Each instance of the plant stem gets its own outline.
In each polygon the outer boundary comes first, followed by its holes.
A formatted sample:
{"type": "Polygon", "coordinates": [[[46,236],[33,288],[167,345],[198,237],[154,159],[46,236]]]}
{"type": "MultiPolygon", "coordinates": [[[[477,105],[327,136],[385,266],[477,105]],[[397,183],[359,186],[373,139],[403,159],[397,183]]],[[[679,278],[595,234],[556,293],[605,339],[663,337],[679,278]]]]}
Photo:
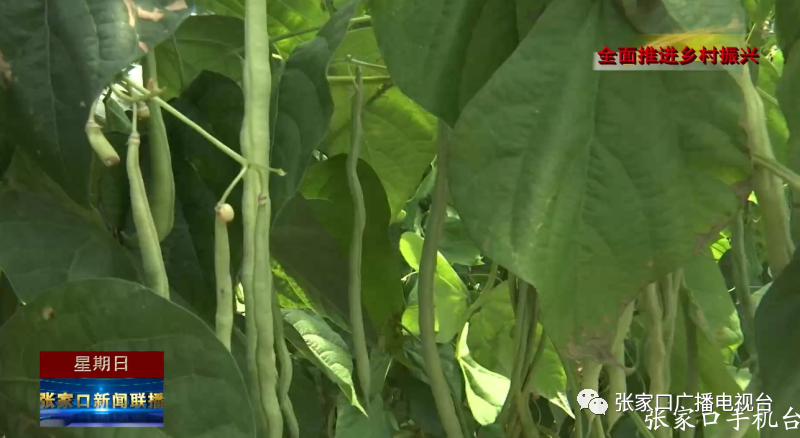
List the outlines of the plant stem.
{"type": "Polygon", "coordinates": [[[222,204],[225,203],[228,197],[237,184],[243,179],[247,172],[250,168],[250,166],[244,166],[237,175],[231,183],[226,189],[219,201],[218,204],[222,204]]]}
{"type": "Polygon", "coordinates": [[[800,190],[800,176],[776,160],[756,153],[752,153],[751,156],[756,164],[771,172],[774,175],[780,178],[788,184],[793,190],[800,190]]]}
{"type": "Polygon", "coordinates": [[[109,87],[113,92],[117,96],[129,103],[135,103],[144,102],[153,99],[162,93],[163,93],[163,90],[156,90],[150,91],[127,79],[128,78],[123,78],[123,82],[128,86],[136,85],[133,87],[142,93],[141,95],[137,96],[125,92],[119,89],[115,84],[111,84],[109,87]]]}
{"type": "MultiPolygon", "coordinates": [[[[696,394],[698,390],[698,380],[699,382],[697,357],[698,353],[697,336],[697,329],[692,318],[691,311],[691,300],[688,289],[681,287],[680,289],[687,344],[687,363],[686,394],[696,394]]],[[[691,427],[687,427],[681,433],[681,438],[693,438],[695,428],[691,427]]],[[[693,418],[692,423],[697,423],[693,418]]]]}
{"type": "MultiPolygon", "coordinates": [[[[238,154],[194,122],[179,111],[155,95],[152,100],[165,110],[196,131],[224,153],[233,159],[243,167],[248,166],[248,161],[242,156],[238,154]]],[[[124,79],[125,83],[130,85],[138,91],[146,94],[147,90],[129,79],[124,79]]]]}
{"type": "MultiPolygon", "coordinates": [[[[647,363],[650,380],[649,392],[656,401],[659,394],[667,394],[668,389],[665,380],[664,367],[669,365],[665,363],[666,355],[663,337],[663,312],[661,306],[656,283],[651,283],[646,288],[643,294],[643,306],[647,323],[648,341],[648,359],[647,363]]],[[[655,436],[662,438],[666,438],[666,434],[664,428],[655,429],[655,436]]]]}
{"type": "Polygon", "coordinates": [[[542,359],[546,346],[547,339],[548,341],[546,330],[543,328],[532,360],[523,386],[523,394],[527,401],[534,389],[534,380],[537,368],[542,359]]]}
{"type": "Polygon", "coordinates": [[[447,438],[463,438],[461,427],[441,365],[435,338],[435,307],[433,293],[433,285],[438,255],[438,241],[444,224],[448,199],[447,176],[449,131],[445,123],[439,120],[438,157],[439,167],[434,190],[432,203],[428,219],[420,264],[418,284],[419,321],[426,373],[429,379],[440,419],[447,438]]]}
{"type": "Polygon", "coordinates": [[[750,356],[750,370],[752,375],[756,374],[757,366],[757,351],[755,343],[755,312],[750,292],[748,262],[745,247],[744,218],[744,209],[742,206],[737,212],[733,222],[733,235],[731,241],[733,253],[735,290],[739,303],[738,311],[741,319],[745,345],[750,356]]]}
{"type": "MultiPolygon", "coordinates": [[[[317,26],[298,30],[273,37],[270,40],[271,43],[275,43],[279,41],[296,37],[305,34],[318,31],[321,29],[321,26],[317,26]]],[[[362,23],[369,23],[373,19],[369,16],[364,16],[351,19],[348,26],[351,26],[362,23]]]]}
{"type": "MultiPolygon", "coordinates": [[[[327,76],[328,82],[332,84],[351,84],[355,81],[355,77],[351,76],[327,76]]],[[[367,84],[382,83],[390,82],[392,80],[391,76],[367,76],[362,78],[363,83],[367,84]]]]}
{"type": "Polygon", "coordinates": [[[365,406],[368,410],[370,394],[370,364],[362,313],[361,282],[363,236],[366,220],[364,197],[357,171],[361,146],[362,129],[361,122],[361,111],[363,103],[363,87],[361,66],[357,66],[356,71],[356,83],[352,102],[351,121],[351,144],[346,163],[348,183],[353,205],[353,226],[350,246],[349,263],[349,314],[353,340],[357,371],[360,385],[364,398],[365,406]]]}
{"type": "MultiPolygon", "coordinates": [[[[794,252],[794,246],[790,232],[788,207],[781,180],[764,169],[757,166],[753,177],[755,189],[763,216],[768,258],[773,277],[777,277],[782,270],[788,265],[794,252]]],[[[742,73],[733,76],[742,90],[746,107],[748,144],[751,155],[754,159],[775,160],[766,124],[767,119],[763,103],[751,79],[749,69],[745,68],[742,73]]]]}
{"type": "Polygon", "coordinates": [[[383,65],[371,63],[354,59],[351,55],[347,55],[347,62],[354,65],[383,70],[389,69],[383,65]]]}
{"type": "MultiPolygon", "coordinates": [[[[616,399],[616,394],[625,394],[627,390],[625,367],[625,341],[633,318],[634,306],[635,301],[632,301],[626,305],[618,322],[616,331],[612,347],[612,355],[619,364],[606,364],[604,367],[609,378],[609,387],[608,391],[609,397],[616,399]]],[[[622,412],[618,412],[612,404],[607,412],[607,419],[608,429],[611,430],[616,422],[620,419],[622,412]]]]}
{"type": "Polygon", "coordinates": [[[510,389],[500,413],[498,417],[498,424],[509,430],[514,422],[509,420],[509,418],[515,410],[516,394],[520,391],[523,368],[526,356],[527,341],[529,328],[528,322],[530,317],[530,309],[527,303],[528,297],[528,284],[524,282],[520,281],[519,289],[517,295],[515,328],[514,337],[514,364],[510,384],[510,389]]]}
{"type": "Polygon", "coordinates": [[[665,388],[669,389],[671,379],[669,366],[673,343],[674,343],[675,323],[679,306],[679,290],[676,286],[680,280],[676,280],[677,277],[682,277],[682,272],[677,271],[673,274],[667,274],[664,279],[660,282],[660,289],[664,305],[663,326],[664,350],[664,363],[667,364],[664,368],[664,384],[665,388]]]}

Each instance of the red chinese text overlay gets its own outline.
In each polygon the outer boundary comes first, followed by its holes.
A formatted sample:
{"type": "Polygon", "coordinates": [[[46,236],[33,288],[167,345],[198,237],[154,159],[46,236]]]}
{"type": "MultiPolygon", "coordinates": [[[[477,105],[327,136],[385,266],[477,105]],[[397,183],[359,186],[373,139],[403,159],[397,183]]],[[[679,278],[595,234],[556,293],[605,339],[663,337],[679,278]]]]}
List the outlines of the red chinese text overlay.
{"type": "Polygon", "coordinates": [[[49,351],[40,353],[40,378],[164,378],[164,353],[159,351],[119,352],[80,352],[49,351]]]}

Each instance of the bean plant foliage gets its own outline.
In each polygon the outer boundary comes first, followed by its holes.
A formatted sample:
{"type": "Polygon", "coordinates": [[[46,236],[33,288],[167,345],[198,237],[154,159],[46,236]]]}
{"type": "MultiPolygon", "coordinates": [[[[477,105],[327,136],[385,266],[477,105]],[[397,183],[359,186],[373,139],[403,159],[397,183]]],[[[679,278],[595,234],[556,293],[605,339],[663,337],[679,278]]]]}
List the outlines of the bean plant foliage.
{"type": "Polygon", "coordinates": [[[336,438],[603,438],[775,438],[796,436],[783,419],[800,410],[800,273],[800,219],[800,3],[794,0],[657,0],[646,2],[608,0],[0,0],[0,436],[336,438]],[[165,427],[123,429],[41,428],[38,419],[39,351],[164,351],[165,427]],[[594,55],[605,47],[723,47],[758,48],[758,61],[727,68],[632,71],[597,70],[594,55]],[[649,411],[625,412],[616,400],[620,394],[768,396],[773,418],[720,410],[716,424],[705,424],[693,400],[662,415],[660,428],[649,411]],[[594,415],[575,401],[581,389],[593,389],[610,404],[605,415],[594,415]]]}

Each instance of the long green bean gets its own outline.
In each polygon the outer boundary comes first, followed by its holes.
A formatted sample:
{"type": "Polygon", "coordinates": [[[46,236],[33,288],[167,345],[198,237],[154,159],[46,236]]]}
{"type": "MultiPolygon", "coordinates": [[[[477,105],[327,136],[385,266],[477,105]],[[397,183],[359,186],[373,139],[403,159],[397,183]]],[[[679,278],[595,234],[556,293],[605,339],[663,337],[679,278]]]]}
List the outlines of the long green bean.
{"type": "Polygon", "coordinates": [[[244,267],[250,288],[245,294],[250,294],[252,307],[246,311],[253,320],[254,330],[255,344],[248,343],[250,348],[255,347],[255,352],[248,351],[250,358],[254,356],[259,386],[259,403],[266,419],[269,438],[283,438],[283,420],[277,391],[278,373],[276,361],[274,323],[272,304],[272,274],[270,260],[269,236],[271,215],[271,205],[269,193],[270,128],[269,122],[271,82],[269,38],[267,27],[267,0],[245,0],[245,57],[244,80],[245,112],[242,135],[242,151],[247,162],[256,166],[244,179],[243,211],[245,230],[245,254],[244,267]]]}
{"type": "MultiPolygon", "coordinates": [[[[174,223],[175,185],[173,176],[170,149],[166,130],[160,106],[154,100],[150,99],[146,103],[150,113],[149,120],[150,154],[152,185],[150,204],[154,223],[157,230],[159,241],[163,240],[172,230],[174,223]]],[[[143,62],[143,80],[150,91],[158,89],[158,82],[155,52],[150,50],[143,62]]]]}
{"type": "Polygon", "coordinates": [[[360,66],[356,66],[356,82],[352,101],[351,122],[351,142],[350,149],[347,159],[347,178],[353,204],[354,216],[349,258],[349,312],[358,377],[364,399],[365,405],[369,407],[370,381],[370,365],[363,320],[361,293],[361,280],[363,235],[366,222],[366,215],[363,192],[357,173],[362,138],[361,113],[363,102],[363,92],[362,71],[360,66]]]}
{"type": "Polygon", "coordinates": [[[221,204],[216,207],[215,232],[215,269],[217,304],[215,327],[216,335],[230,352],[233,321],[233,299],[232,282],[230,270],[230,250],[228,234],[228,223],[233,220],[234,212],[230,204],[221,204]]]}
{"type": "Polygon", "coordinates": [[[438,242],[444,224],[448,199],[447,178],[449,132],[445,123],[439,120],[438,169],[431,208],[427,221],[425,239],[421,256],[418,283],[419,321],[426,374],[430,382],[437,410],[447,438],[463,438],[462,430],[442,368],[435,338],[435,308],[433,292],[433,285],[438,255],[438,242]]]}
{"type": "Polygon", "coordinates": [[[126,165],[130,188],[131,207],[141,252],[146,284],[162,297],[169,299],[169,286],[159,240],[150,209],[139,161],[140,136],[137,130],[137,122],[136,107],[134,106],[133,112],[132,131],[128,140],[128,151],[126,165]]]}

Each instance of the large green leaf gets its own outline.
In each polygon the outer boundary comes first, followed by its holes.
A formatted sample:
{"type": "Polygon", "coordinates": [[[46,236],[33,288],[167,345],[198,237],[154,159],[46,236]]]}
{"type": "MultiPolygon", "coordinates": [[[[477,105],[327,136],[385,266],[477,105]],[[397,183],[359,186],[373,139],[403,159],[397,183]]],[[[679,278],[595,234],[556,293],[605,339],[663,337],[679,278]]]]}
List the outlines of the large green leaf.
{"type": "Polygon", "coordinates": [[[341,388],[344,396],[351,405],[364,412],[358,399],[353,381],[353,360],[347,345],[341,337],[329,327],[323,319],[312,313],[298,309],[282,309],[284,318],[302,338],[312,356],[308,358],[318,366],[323,373],[341,388]]]}
{"type": "MultiPolygon", "coordinates": [[[[390,321],[394,321],[403,311],[404,299],[400,277],[400,254],[389,240],[388,231],[390,220],[388,203],[380,181],[368,164],[360,162],[358,168],[358,176],[362,189],[366,215],[366,223],[362,239],[363,249],[361,264],[361,292],[363,304],[375,329],[380,332],[390,321]]],[[[348,183],[346,167],[346,156],[341,155],[319,163],[309,168],[301,185],[301,192],[306,199],[321,202],[313,202],[312,206],[316,216],[333,237],[337,239],[344,253],[349,255],[353,225],[353,204],[348,183]]],[[[346,276],[349,284],[349,272],[342,272],[346,276]]]]}
{"type": "MultiPolygon", "coordinates": [[[[769,396],[774,403],[772,411],[779,417],[786,415],[790,406],[794,408],[793,415],[800,405],[800,369],[797,365],[800,361],[800,350],[789,346],[796,346],[800,340],[800,320],[797,316],[800,311],[800,253],[795,253],[793,260],[774,282],[761,300],[756,312],[756,344],[758,352],[759,373],[762,387],[761,391],[769,396]]],[[[794,436],[796,432],[781,427],[768,429],[763,432],[764,438],[773,438],[794,436]]]]}
{"type": "Polygon", "coordinates": [[[704,255],[695,255],[684,269],[684,276],[686,285],[692,292],[694,301],[697,305],[698,312],[692,315],[695,323],[718,348],[737,348],[743,340],[739,317],[721,272],[709,251],[704,255]]]}
{"type": "MultiPolygon", "coordinates": [[[[395,217],[414,193],[424,172],[428,168],[436,153],[436,127],[435,118],[390,84],[364,84],[364,104],[362,110],[362,149],[361,158],[368,162],[380,177],[388,197],[393,218],[395,217]]],[[[357,60],[379,65],[383,63],[372,29],[359,29],[349,33],[337,50],[330,67],[331,75],[350,76],[353,70],[346,62],[346,57],[350,55],[357,60]]],[[[349,150],[351,130],[352,87],[343,85],[333,88],[332,93],[336,109],[330,124],[330,132],[325,141],[326,152],[330,155],[343,154],[349,150]]],[[[387,71],[374,68],[365,68],[365,76],[385,75],[387,71]]]]}
{"type": "Polygon", "coordinates": [[[698,244],[698,234],[711,233],[738,206],[732,190],[724,183],[742,179],[750,167],[743,142],[741,93],[728,72],[594,72],[591,57],[572,54],[596,52],[604,47],[628,46],[638,36],[613,4],[596,0],[565,0],[551,4],[523,42],[464,110],[452,135],[450,186],[456,208],[482,252],[536,286],[544,310],[541,317],[552,339],[570,356],[606,358],[619,312],[641,287],[682,265],[698,244]]]}
{"type": "Polygon", "coordinates": [[[270,180],[270,191],[273,208],[276,212],[297,192],[305,170],[311,162],[313,152],[319,145],[326,133],[334,110],[334,104],[326,74],[327,66],[334,52],[346,33],[351,19],[360,0],[354,0],[334,14],[319,32],[316,38],[297,47],[288,60],[282,73],[278,90],[277,109],[270,165],[275,168],[282,168],[286,173],[285,177],[272,173],[270,180]]]}
{"type": "Polygon", "coordinates": [[[459,338],[456,356],[464,376],[467,401],[474,418],[480,425],[484,426],[494,423],[502,408],[510,388],[510,381],[507,377],[489,370],[480,365],[471,355],[467,343],[467,338],[469,330],[469,323],[466,324],[459,338]]]}
{"type": "Polygon", "coordinates": [[[466,228],[461,221],[457,212],[453,208],[448,208],[446,220],[442,230],[439,245],[439,249],[445,258],[454,264],[458,264],[466,266],[476,266],[482,264],[480,251],[476,248],[470,237],[466,228]]]}
{"type": "MultiPolygon", "coordinates": [[[[347,253],[343,251],[338,241],[330,234],[316,217],[313,207],[314,203],[324,203],[325,201],[309,201],[298,194],[288,202],[275,221],[271,233],[271,254],[280,264],[283,269],[297,284],[304,292],[316,312],[328,317],[341,327],[348,327],[349,314],[347,253]]],[[[374,336],[373,326],[369,325],[365,329],[374,336]]]]}
{"type": "Polygon", "coordinates": [[[136,260],[109,233],[94,221],[71,210],[70,206],[30,191],[23,191],[0,185],[0,243],[0,269],[5,273],[22,302],[29,303],[42,291],[70,280],[105,277],[115,277],[139,282],[136,260]]]}
{"type": "MultiPolygon", "coordinates": [[[[268,0],[268,24],[270,35],[274,37],[289,33],[321,26],[328,20],[328,14],[322,6],[322,2],[317,0],[268,0]]],[[[239,18],[244,18],[245,11],[244,6],[244,0],[196,0],[197,5],[208,11],[221,15],[239,18]]],[[[277,42],[282,53],[289,53],[298,43],[314,38],[314,33],[308,32],[277,42]]]]}
{"type": "MultiPolygon", "coordinates": [[[[438,343],[450,342],[460,331],[463,326],[468,304],[467,302],[468,292],[467,288],[448,262],[441,254],[437,254],[437,262],[433,288],[436,321],[438,321],[436,339],[438,343]]],[[[407,231],[401,236],[400,245],[400,251],[408,264],[413,270],[418,270],[422,252],[423,238],[416,234],[407,231]]],[[[403,315],[403,320],[418,320],[419,309],[417,302],[411,302],[403,315]]]]}
{"type": "Polygon", "coordinates": [[[14,124],[12,135],[28,139],[22,146],[75,201],[84,206],[89,206],[89,183],[92,154],[84,129],[91,104],[114,75],[155,46],[172,32],[189,13],[194,3],[190,0],[132,0],[111,2],[103,0],[68,0],[52,3],[46,0],[5,3],[0,11],[0,53],[1,87],[11,88],[12,102],[4,102],[0,112],[17,112],[23,118],[22,123],[14,124]]]}
{"type": "Polygon", "coordinates": [[[740,0],[701,0],[697,1],[679,0],[661,0],[665,8],[683,30],[688,33],[694,32],[699,33],[706,32],[713,33],[746,34],[748,24],[744,9],[741,4],[740,0]]]}
{"type": "MultiPolygon", "coordinates": [[[[168,398],[164,410],[166,420],[162,429],[139,429],[135,437],[255,437],[255,426],[243,379],[232,357],[209,329],[199,319],[140,285],[120,280],[98,279],[72,282],[40,294],[39,298],[22,309],[0,331],[0,367],[4,371],[0,385],[0,432],[16,438],[42,436],[38,427],[39,411],[36,395],[39,391],[38,364],[40,351],[164,351],[164,388],[168,398]],[[219,400],[219,403],[196,403],[207,399],[219,400]]],[[[83,429],[53,429],[51,435],[62,437],[84,437],[90,435],[83,429]]]]}
{"type": "Polygon", "coordinates": [[[244,23],[240,18],[211,15],[199,15],[190,17],[184,21],[171,37],[156,47],[156,53],[159,87],[167,90],[160,96],[166,100],[179,95],[204,70],[211,71],[224,75],[240,83],[242,77],[244,48],[244,23]]]}
{"type": "Polygon", "coordinates": [[[393,79],[403,92],[436,116],[440,117],[452,126],[467,103],[511,53],[518,44],[517,17],[516,2],[503,0],[431,0],[424,2],[414,0],[374,1],[372,8],[374,26],[380,48],[393,79]]]}
{"type": "Polygon", "coordinates": [[[800,26],[797,25],[800,23],[800,4],[792,0],[775,0],[775,25],[778,38],[781,48],[785,54],[793,53],[794,45],[800,37],[800,26]]]}

